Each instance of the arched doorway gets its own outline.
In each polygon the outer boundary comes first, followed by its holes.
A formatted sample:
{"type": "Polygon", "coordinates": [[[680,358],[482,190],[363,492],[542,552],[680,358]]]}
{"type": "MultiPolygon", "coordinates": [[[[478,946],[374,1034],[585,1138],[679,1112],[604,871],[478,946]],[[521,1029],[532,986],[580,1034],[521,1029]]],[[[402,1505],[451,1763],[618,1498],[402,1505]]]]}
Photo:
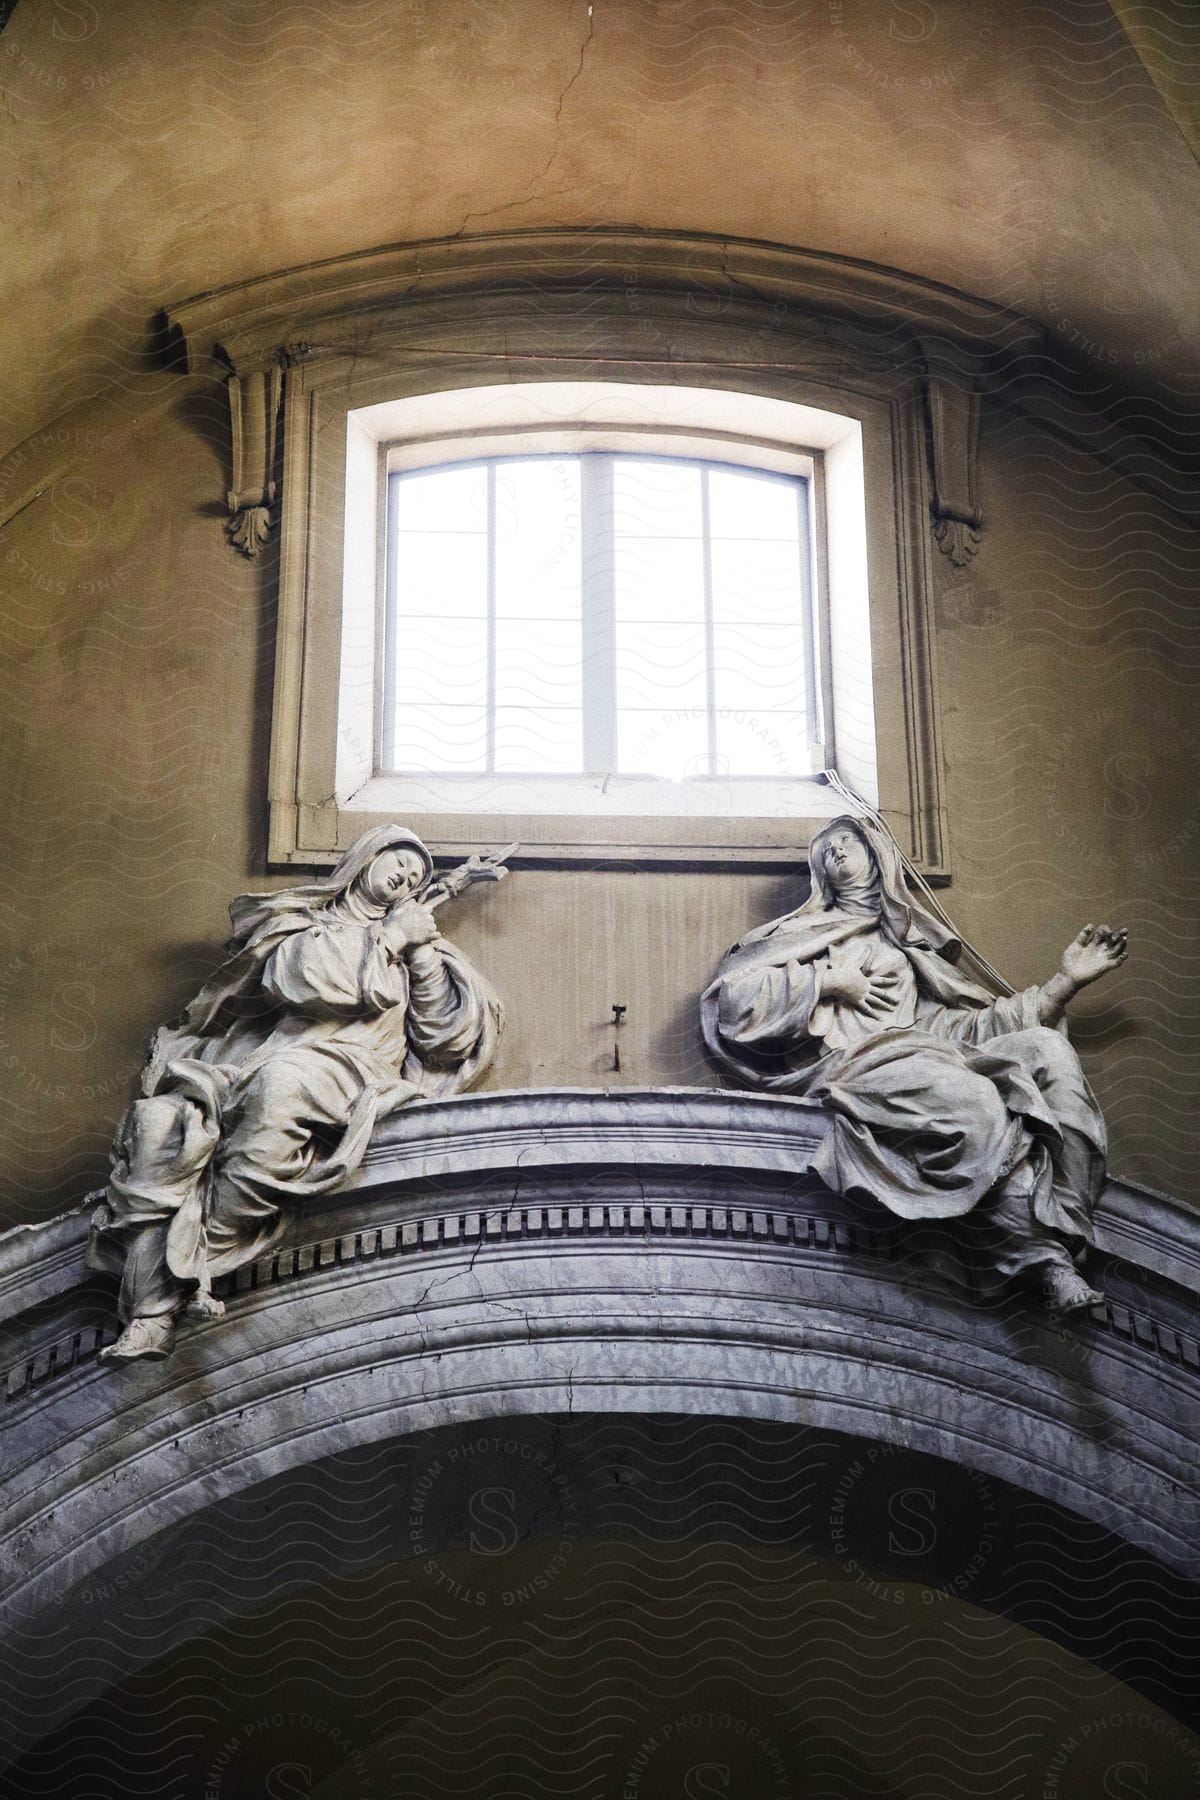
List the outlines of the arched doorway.
{"type": "Polygon", "coordinates": [[[925,1792],[992,1797],[1200,1794],[1200,1745],[1185,1716],[1200,1662],[1200,1592],[1141,1553],[1052,1503],[947,1460],[825,1430],[753,1420],[639,1413],[488,1418],[335,1452],[242,1490],[152,1537],[79,1583],[31,1634],[8,1725],[25,1743],[4,1788],[17,1799],[47,1791],[90,1800],[158,1794],[315,1796],[568,1794],[596,1800],[737,1794],[898,1799],[925,1792]]]}

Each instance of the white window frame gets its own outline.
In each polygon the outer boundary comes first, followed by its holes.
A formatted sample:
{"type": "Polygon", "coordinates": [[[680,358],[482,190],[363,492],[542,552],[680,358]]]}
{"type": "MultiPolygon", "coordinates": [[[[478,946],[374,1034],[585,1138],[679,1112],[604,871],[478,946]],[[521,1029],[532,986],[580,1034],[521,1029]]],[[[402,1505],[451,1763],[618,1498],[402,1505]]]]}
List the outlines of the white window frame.
{"type": "MultiPolygon", "coordinates": [[[[338,803],[338,700],[343,681],[341,614],[349,412],[393,400],[555,380],[605,380],[774,398],[855,419],[861,425],[867,536],[867,581],[880,804],[912,860],[932,880],[948,878],[934,612],[935,568],[966,568],[986,535],[977,468],[980,421],[992,382],[1007,383],[1038,334],[1031,322],[970,295],[871,262],[758,240],[636,227],[555,227],[470,234],[376,247],[199,294],[164,308],[164,350],[177,368],[220,381],[228,396],[232,437],[226,527],[236,552],[258,560],[264,617],[277,616],[267,857],[275,866],[329,864],[365,819],[338,803]]],[[[740,823],[705,839],[632,820],[623,846],[585,821],[562,820],[560,851],[566,859],[756,863],[781,870],[805,857],[806,834],[818,817],[740,823]]],[[[466,838],[462,820],[448,820],[447,855],[466,838]]],[[[536,832],[526,860],[550,849],[536,832]]],[[[838,535],[830,482],[829,536],[838,535]]],[[[476,821],[489,840],[500,820],[476,821]]]]}
{"type": "MultiPolygon", "coordinates": [[[[433,785],[456,809],[587,815],[600,819],[631,811],[639,817],[789,817],[810,797],[811,777],[833,761],[829,733],[832,703],[828,647],[828,600],[825,559],[816,557],[816,520],[823,467],[822,456],[734,438],[721,440],[690,430],[671,432],[620,430],[581,426],[552,430],[539,426],[485,439],[444,437],[380,445],[385,484],[396,474],[508,457],[577,455],[585,460],[585,484],[610,455],[632,454],[685,460],[706,469],[715,465],[784,476],[805,483],[802,503],[806,650],[810,724],[819,731],[820,745],[803,747],[804,777],[694,776],[685,783],[651,775],[622,773],[599,756],[588,765],[594,772],[550,775],[487,772],[462,776],[434,770],[420,776],[390,769],[385,760],[388,710],[388,647],[394,555],[385,530],[380,582],[374,717],[363,717],[363,734],[374,726],[375,766],[356,793],[350,791],[363,766],[340,771],[340,784],[349,807],[375,806],[381,800],[398,811],[429,812],[433,785]]],[[[583,562],[602,587],[612,545],[605,540],[584,551],[583,562]]],[[[585,742],[601,716],[593,696],[584,695],[585,742]]],[[[609,608],[600,605],[594,628],[612,630],[609,608]]]]}

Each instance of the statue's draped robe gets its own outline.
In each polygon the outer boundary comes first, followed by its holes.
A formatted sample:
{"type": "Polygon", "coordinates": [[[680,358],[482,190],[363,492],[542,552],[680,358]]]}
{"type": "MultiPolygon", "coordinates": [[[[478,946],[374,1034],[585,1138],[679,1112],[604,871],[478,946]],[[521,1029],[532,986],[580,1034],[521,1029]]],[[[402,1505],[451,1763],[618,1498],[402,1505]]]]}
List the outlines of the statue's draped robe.
{"type": "Polygon", "coordinates": [[[451,1093],[469,1085],[491,1061],[500,1025],[501,1006],[487,983],[455,947],[440,937],[393,962],[378,931],[383,913],[347,884],[330,900],[279,907],[269,895],[235,954],[191,1004],[181,1026],[159,1032],[143,1080],[143,1099],[129,1109],[118,1134],[106,1205],[93,1232],[90,1261],[123,1274],[121,1313],[126,1318],[178,1309],[181,1284],[198,1286],[267,1252],[283,1229],[282,1204],[336,1189],[359,1164],[377,1119],[414,1099],[451,1093]]]}
{"type": "Polygon", "coordinates": [[[832,1128],[814,1157],[813,1170],[836,1192],[869,1197],[906,1220],[940,1220],[974,1213],[982,1201],[999,1241],[989,1258],[1003,1274],[1077,1256],[1090,1240],[1090,1217],[1102,1182],[1106,1147],[1103,1119],[1065,1033],[1039,1024],[1037,987],[1009,997],[992,997],[961,976],[913,921],[914,908],[888,893],[842,907],[826,889],[797,912],[753,933],[731,951],[701,1004],[708,1048],[741,1085],[808,1098],[829,1108],[832,1128]],[[883,1016],[821,993],[822,971],[838,964],[897,976],[883,1016]]]}

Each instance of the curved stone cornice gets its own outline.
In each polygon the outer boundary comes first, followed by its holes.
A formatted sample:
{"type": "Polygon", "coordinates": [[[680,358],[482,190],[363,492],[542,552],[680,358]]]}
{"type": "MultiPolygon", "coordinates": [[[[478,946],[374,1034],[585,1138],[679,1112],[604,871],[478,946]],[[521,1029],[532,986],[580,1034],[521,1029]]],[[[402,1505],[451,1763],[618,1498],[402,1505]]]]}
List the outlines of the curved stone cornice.
{"type": "MultiPolygon", "coordinates": [[[[823,1109],[806,1101],[719,1089],[630,1087],[617,1089],[544,1089],[470,1094],[412,1105],[381,1123],[359,1170],[337,1200],[338,1214],[346,1218],[348,1205],[397,1194],[443,1178],[499,1176],[518,1171],[623,1168],[724,1170],[794,1181],[804,1175],[829,1126],[823,1109]]],[[[1152,1273],[1200,1300],[1200,1220],[1194,1210],[1167,1196],[1109,1178],[1095,1223],[1098,1252],[1152,1273]]],[[[72,1211],[0,1233],[0,1319],[10,1321],[85,1281],[84,1246],[97,1191],[72,1211]]],[[[819,1183],[809,1190],[827,1209],[843,1203],[819,1183]]],[[[310,1206],[296,1223],[300,1232],[317,1214],[310,1206]]],[[[879,1214],[880,1229],[895,1228],[879,1214]]]]}
{"type": "Polygon", "coordinates": [[[111,1289],[81,1269],[84,1212],[0,1239],[12,1361],[0,1424],[5,1474],[3,1544],[11,1607],[25,1616],[112,1555],[224,1494],[331,1451],[439,1424],[527,1412],[668,1411],[779,1419],[834,1429],[947,1456],[1068,1506],[1187,1572],[1200,1572],[1200,1499],[1193,1489],[1200,1367],[1196,1233],[1180,1209],[1115,1185],[1105,1194],[1100,1235],[1107,1303],[1078,1324],[1056,1326],[1019,1296],[974,1306],[912,1259],[913,1230],[851,1208],[806,1173],[826,1120],[804,1102],[703,1090],[547,1091],[419,1103],[392,1118],[345,1192],[296,1216],[288,1244],[235,1278],[225,1319],[185,1329],[169,1362],[112,1368],[93,1354],[111,1332],[111,1289]],[[1154,1264],[1139,1255],[1144,1205],[1157,1236],[1154,1264]]]}
{"type": "Polygon", "coordinates": [[[280,356],[303,362],[310,354],[360,347],[365,333],[434,300],[473,295],[531,300],[556,293],[595,293],[611,287],[646,300],[655,294],[691,296],[695,317],[713,317],[737,303],[784,306],[797,312],[887,330],[912,343],[928,336],[980,356],[1029,350],[1044,342],[1043,328],[1013,311],[950,287],[871,262],[761,240],[624,226],[524,229],[389,245],[298,267],[193,297],[164,309],[168,333],[192,372],[207,373],[217,362],[241,375],[265,367],[280,356]]]}
{"type": "Polygon", "coordinates": [[[980,386],[1021,354],[1045,347],[1042,328],[1006,308],[882,265],[775,243],[697,233],[609,226],[527,229],[391,245],[280,272],[175,303],[164,310],[167,343],[189,372],[229,376],[233,454],[229,499],[231,540],[248,555],[256,556],[269,530],[277,491],[275,472],[284,372],[322,359],[389,355],[471,358],[484,326],[503,329],[502,365],[515,373],[555,352],[582,362],[667,369],[677,377],[697,363],[711,371],[713,348],[696,331],[733,324],[743,328],[719,358],[730,371],[792,371],[823,361],[841,367],[852,388],[866,367],[883,360],[900,384],[924,393],[931,452],[934,541],[960,567],[978,550],[982,521],[975,476],[980,386]],[[653,314],[659,325],[657,344],[629,335],[629,326],[648,325],[653,314]],[[572,321],[573,350],[558,339],[562,314],[572,321]]]}

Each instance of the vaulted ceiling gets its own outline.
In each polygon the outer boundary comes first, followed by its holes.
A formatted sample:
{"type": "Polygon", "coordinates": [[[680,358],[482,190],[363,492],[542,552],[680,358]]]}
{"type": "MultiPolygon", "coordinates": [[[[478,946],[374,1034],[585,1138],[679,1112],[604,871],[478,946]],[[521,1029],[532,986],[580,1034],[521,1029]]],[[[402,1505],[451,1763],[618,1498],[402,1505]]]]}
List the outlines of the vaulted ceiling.
{"type": "Polygon", "coordinates": [[[512,226],[619,222],[757,237],[875,260],[1009,304],[1041,321],[1123,388],[1156,388],[1183,403],[1200,373],[1200,174],[1194,154],[1195,16],[1184,0],[1149,9],[1118,0],[610,0],[205,0],[15,0],[1,38],[5,332],[0,350],[0,447],[10,447],[114,382],[136,392],[154,312],[169,300],[281,268],[382,243],[512,226]]]}

